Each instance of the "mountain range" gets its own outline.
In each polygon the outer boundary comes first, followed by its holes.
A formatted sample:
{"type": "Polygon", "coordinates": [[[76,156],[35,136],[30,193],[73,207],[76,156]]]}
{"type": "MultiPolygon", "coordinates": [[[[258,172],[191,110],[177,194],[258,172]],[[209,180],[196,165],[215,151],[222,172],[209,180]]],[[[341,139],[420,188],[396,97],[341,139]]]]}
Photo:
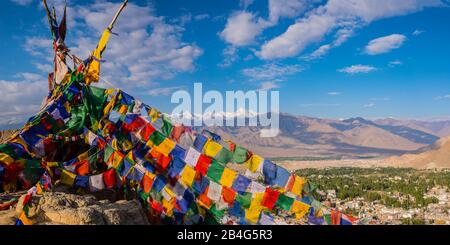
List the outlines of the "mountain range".
{"type": "Polygon", "coordinates": [[[280,132],[277,137],[267,138],[260,137],[261,126],[233,127],[221,126],[207,127],[207,129],[248,148],[259,154],[271,158],[294,157],[349,158],[383,157],[388,156],[422,152],[435,143],[442,137],[450,135],[450,120],[432,121],[385,119],[370,120],[359,117],[342,120],[332,119],[324,119],[280,113],[280,132]]]}
{"type": "MultiPolygon", "coordinates": [[[[297,116],[281,112],[279,116],[279,136],[266,138],[260,136],[261,126],[232,127],[224,126],[204,127],[209,130],[235,142],[267,158],[323,158],[327,159],[356,158],[364,158],[397,156],[405,154],[416,154],[435,149],[440,139],[450,136],[450,120],[446,119],[436,120],[403,120],[390,118],[371,120],[358,117],[343,120],[333,119],[325,119],[302,116],[297,116]]],[[[5,138],[9,130],[4,130],[0,138],[5,138]]]]}

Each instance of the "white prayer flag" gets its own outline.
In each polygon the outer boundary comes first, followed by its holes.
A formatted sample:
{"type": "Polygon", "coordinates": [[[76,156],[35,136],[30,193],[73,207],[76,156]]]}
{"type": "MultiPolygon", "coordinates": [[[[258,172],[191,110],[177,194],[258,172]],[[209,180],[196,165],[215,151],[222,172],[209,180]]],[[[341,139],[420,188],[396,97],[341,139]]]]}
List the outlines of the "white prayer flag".
{"type": "Polygon", "coordinates": [[[103,180],[103,175],[101,174],[97,174],[99,175],[94,175],[90,176],[89,181],[89,187],[91,192],[94,192],[99,191],[105,189],[104,181],[103,180]]]}
{"type": "Polygon", "coordinates": [[[201,153],[197,151],[191,147],[190,147],[185,157],[185,162],[189,165],[194,168],[196,165],[199,158],[201,154],[201,153]]]}

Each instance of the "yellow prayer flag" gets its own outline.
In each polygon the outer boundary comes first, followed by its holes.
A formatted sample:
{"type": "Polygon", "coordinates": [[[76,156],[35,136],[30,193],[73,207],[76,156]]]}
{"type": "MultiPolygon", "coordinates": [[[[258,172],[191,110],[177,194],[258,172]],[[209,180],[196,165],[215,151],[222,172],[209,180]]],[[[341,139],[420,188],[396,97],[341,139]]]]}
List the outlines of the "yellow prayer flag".
{"type": "Polygon", "coordinates": [[[154,180],[156,178],[156,174],[152,173],[148,171],[146,171],[145,175],[147,175],[150,179],[154,180]]]}
{"type": "Polygon", "coordinates": [[[43,192],[42,187],[40,182],[39,181],[36,185],[37,189],[37,194],[43,194],[43,192]]]}
{"type": "Polygon", "coordinates": [[[173,209],[174,207],[171,201],[167,201],[167,200],[163,198],[162,202],[162,206],[166,209],[166,215],[170,217],[172,217],[173,213],[173,209]]]}
{"type": "Polygon", "coordinates": [[[161,153],[165,155],[166,156],[168,156],[171,151],[175,148],[176,144],[176,143],[168,138],[165,138],[161,144],[157,146],[155,146],[156,150],[161,153]]]}
{"type": "Polygon", "coordinates": [[[60,180],[62,184],[64,184],[69,186],[73,186],[73,184],[75,180],[76,176],[75,174],[70,172],[66,170],[63,170],[61,174],[60,180]]]}
{"type": "Polygon", "coordinates": [[[218,143],[213,141],[209,139],[208,140],[205,145],[204,150],[205,155],[209,156],[210,157],[215,157],[220,151],[223,148],[222,145],[218,144],[218,143]]]}
{"type": "Polygon", "coordinates": [[[35,223],[27,217],[26,216],[25,212],[22,212],[20,216],[19,217],[19,218],[24,225],[32,225],[35,223]]]}
{"type": "Polygon", "coordinates": [[[252,199],[250,204],[250,208],[260,208],[262,209],[263,207],[261,203],[262,203],[265,193],[264,192],[262,193],[253,193],[252,199]]]}
{"type": "Polygon", "coordinates": [[[294,184],[293,184],[291,192],[299,196],[303,195],[302,194],[302,190],[303,186],[306,182],[306,179],[302,177],[296,176],[295,177],[294,184]]]}
{"type": "Polygon", "coordinates": [[[254,173],[255,172],[257,171],[264,160],[263,158],[258,155],[254,154],[245,162],[245,167],[246,165],[247,169],[254,173]]]}
{"type": "Polygon", "coordinates": [[[112,166],[114,169],[118,169],[119,168],[122,161],[124,157],[120,152],[116,151],[113,153],[113,157],[112,166]]]}
{"type": "Polygon", "coordinates": [[[229,188],[232,186],[234,181],[237,176],[237,172],[231,169],[227,168],[225,168],[220,181],[220,184],[229,188]]]}
{"type": "Polygon", "coordinates": [[[310,206],[307,204],[297,200],[294,200],[294,201],[291,208],[291,212],[294,213],[297,219],[300,219],[306,215],[309,211],[310,206]]]}
{"type": "Polygon", "coordinates": [[[149,110],[148,114],[151,119],[152,124],[154,122],[161,116],[161,112],[160,112],[157,110],[153,108],[150,108],[150,112],[149,110]]]}
{"type": "Polygon", "coordinates": [[[261,214],[262,208],[260,207],[251,207],[245,210],[245,218],[248,222],[252,224],[256,224],[258,222],[260,214],[261,214]]]}
{"type": "Polygon", "coordinates": [[[102,53],[104,50],[109,39],[111,33],[109,29],[105,29],[95,50],[93,51],[92,56],[93,58],[91,62],[88,66],[88,68],[85,75],[85,80],[88,85],[92,82],[96,82],[99,80],[100,68],[100,61],[102,57],[102,53]]]}
{"type": "Polygon", "coordinates": [[[127,158],[134,161],[135,159],[133,151],[129,151],[126,156],[126,158],[127,158]]]}
{"type": "Polygon", "coordinates": [[[89,151],[87,151],[83,153],[78,156],[78,161],[81,161],[88,160],[89,157],[88,152],[89,151]]]}
{"type": "Polygon", "coordinates": [[[105,94],[110,95],[117,89],[111,88],[110,89],[106,89],[105,92],[105,94]]]}
{"type": "Polygon", "coordinates": [[[14,159],[5,153],[0,153],[0,161],[6,163],[6,165],[9,165],[10,163],[14,162],[14,159]]]}
{"type": "Polygon", "coordinates": [[[118,113],[122,115],[125,115],[128,111],[128,107],[127,105],[123,105],[118,109],[118,113]]]}
{"type": "Polygon", "coordinates": [[[51,167],[58,167],[58,162],[46,162],[46,166],[50,168],[51,167]]]}
{"type": "Polygon", "coordinates": [[[191,187],[195,177],[196,173],[196,171],[192,168],[190,166],[186,165],[181,176],[182,181],[187,185],[190,187],[191,187]]]}
{"type": "Polygon", "coordinates": [[[118,151],[119,149],[118,145],[117,144],[117,139],[115,138],[113,138],[111,142],[111,146],[114,150],[118,151]]]}
{"type": "Polygon", "coordinates": [[[115,104],[115,95],[108,103],[104,108],[105,109],[103,111],[104,115],[108,115],[111,111],[115,104]]]}
{"type": "Polygon", "coordinates": [[[66,111],[70,113],[71,111],[71,106],[69,102],[67,100],[64,104],[64,106],[66,110],[66,111]]]}
{"type": "Polygon", "coordinates": [[[167,184],[164,188],[164,191],[171,197],[167,200],[173,200],[171,199],[175,197],[175,196],[174,192],[170,189],[168,185],[167,184]]]}

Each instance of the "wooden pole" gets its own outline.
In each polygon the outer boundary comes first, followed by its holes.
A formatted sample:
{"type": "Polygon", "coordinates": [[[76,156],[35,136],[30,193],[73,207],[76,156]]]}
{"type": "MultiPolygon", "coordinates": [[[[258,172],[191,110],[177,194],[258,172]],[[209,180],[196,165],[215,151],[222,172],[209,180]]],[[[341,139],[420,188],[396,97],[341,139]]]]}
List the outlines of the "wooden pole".
{"type": "Polygon", "coordinates": [[[122,11],[126,6],[128,2],[128,0],[125,0],[119,9],[116,13],[113,19],[109,25],[108,28],[111,31],[112,30],[117,19],[121,13],[122,11]]]}

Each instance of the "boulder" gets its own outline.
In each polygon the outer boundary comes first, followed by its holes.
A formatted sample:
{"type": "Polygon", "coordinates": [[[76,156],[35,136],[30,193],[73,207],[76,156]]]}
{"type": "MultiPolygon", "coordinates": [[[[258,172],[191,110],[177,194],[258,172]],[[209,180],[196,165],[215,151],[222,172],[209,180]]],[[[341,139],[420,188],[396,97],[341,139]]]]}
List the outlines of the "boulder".
{"type": "MultiPolygon", "coordinates": [[[[122,200],[115,202],[111,202],[107,200],[97,200],[93,195],[78,195],[59,192],[47,192],[42,195],[36,195],[31,200],[31,204],[29,208],[29,217],[38,225],[54,224],[71,225],[144,225],[148,224],[148,220],[140,204],[137,200],[122,200]]],[[[23,208],[21,204],[23,201],[24,195],[19,200],[16,210],[16,216],[20,214],[23,208]]]]}

